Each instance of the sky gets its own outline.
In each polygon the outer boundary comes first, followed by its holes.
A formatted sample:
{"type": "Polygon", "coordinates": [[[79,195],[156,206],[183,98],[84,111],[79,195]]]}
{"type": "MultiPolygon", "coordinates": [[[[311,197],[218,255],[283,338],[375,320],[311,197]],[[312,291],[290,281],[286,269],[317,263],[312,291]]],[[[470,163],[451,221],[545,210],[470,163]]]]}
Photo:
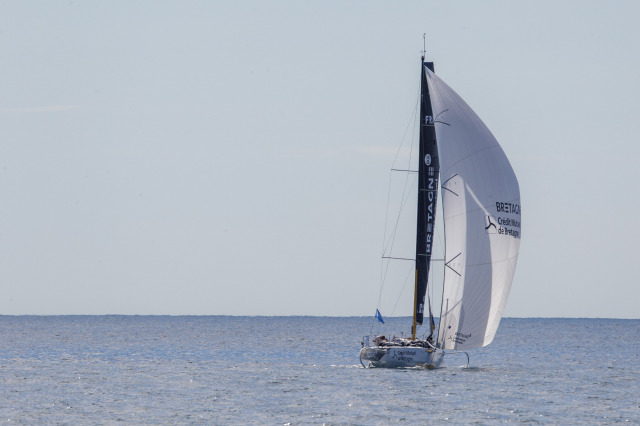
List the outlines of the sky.
{"type": "MultiPolygon", "coordinates": [[[[632,1],[486,1],[482,2],[276,1],[118,1],[0,1],[0,314],[328,315],[335,316],[373,315],[378,301],[390,168],[415,110],[424,32],[427,40],[427,59],[435,62],[436,73],[467,101],[499,140],[519,179],[522,207],[522,237],[518,264],[505,317],[587,317],[640,318],[639,181],[639,85],[640,3],[632,1]]],[[[398,283],[385,283],[385,292],[401,294],[394,315],[411,315],[408,292],[398,283]]]]}

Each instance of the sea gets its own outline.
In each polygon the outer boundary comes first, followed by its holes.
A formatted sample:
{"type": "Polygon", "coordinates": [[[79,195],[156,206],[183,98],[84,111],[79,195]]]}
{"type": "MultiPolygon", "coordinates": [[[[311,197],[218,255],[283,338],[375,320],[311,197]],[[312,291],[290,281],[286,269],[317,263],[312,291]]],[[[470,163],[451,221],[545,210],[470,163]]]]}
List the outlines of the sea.
{"type": "Polygon", "coordinates": [[[577,424],[640,423],[640,320],[606,319],[503,319],[494,341],[487,347],[469,351],[469,366],[464,354],[447,354],[444,369],[365,369],[358,360],[363,336],[372,333],[400,334],[409,328],[410,318],[386,318],[383,326],[370,317],[117,316],[0,316],[0,422],[14,424],[264,424],[283,425],[306,424],[483,424],[506,423],[577,424]]]}

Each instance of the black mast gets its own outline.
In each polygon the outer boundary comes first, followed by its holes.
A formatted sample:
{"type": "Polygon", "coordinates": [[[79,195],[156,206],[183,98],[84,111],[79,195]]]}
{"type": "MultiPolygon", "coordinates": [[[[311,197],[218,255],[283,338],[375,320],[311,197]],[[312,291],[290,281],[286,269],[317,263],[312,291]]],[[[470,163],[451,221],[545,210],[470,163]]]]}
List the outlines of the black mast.
{"type": "MultiPolygon", "coordinates": [[[[439,163],[433,114],[426,74],[426,68],[434,72],[433,62],[424,62],[424,55],[421,61],[422,68],[421,79],[419,169],[418,177],[419,181],[418,190],[417,232],[416,249],[416,269],[414,307],[414,319],[412,329],[412,336],[415,340],[417,325],[421,325],[423,322],[429,272],[433,243],[439,171],[439,163]]],[[[434,323],[429,304],[430,328],[430,338],[432,338],[434,329],[434,323]]]]}

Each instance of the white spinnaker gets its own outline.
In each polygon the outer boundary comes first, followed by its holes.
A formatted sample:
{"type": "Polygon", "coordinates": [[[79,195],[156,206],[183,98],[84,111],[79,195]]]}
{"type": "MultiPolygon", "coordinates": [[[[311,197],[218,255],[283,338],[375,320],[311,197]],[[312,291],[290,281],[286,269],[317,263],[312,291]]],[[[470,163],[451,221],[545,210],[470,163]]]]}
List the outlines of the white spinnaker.
{"type": "Polygon", "coordinates": [[[445,228],[445,273],[440,328],[438,341],[444,349],[468,349],[486,346],[494,339],[512,283],[519,250],[521,222],[519,185],[512,168],[504,152],[491,132],[467,104],[437,76],[428,69],[426,71],[434,117],[441,171],[442,203],[445,228]]]}

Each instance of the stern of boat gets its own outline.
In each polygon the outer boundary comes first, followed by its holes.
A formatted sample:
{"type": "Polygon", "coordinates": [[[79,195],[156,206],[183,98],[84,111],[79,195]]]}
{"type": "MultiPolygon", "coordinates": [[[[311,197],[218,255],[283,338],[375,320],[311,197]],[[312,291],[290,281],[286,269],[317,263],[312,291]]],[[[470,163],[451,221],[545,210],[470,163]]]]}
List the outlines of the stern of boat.
{"type": "Polygon", "coordinates": [[[444,354],[444,350],[433,348],[427,348],[415,346],[363,346],[360,353],[360,362],[366,368],[408,368],[421,367],[429,369],[439,368],[443,365],[444,354]]]}

